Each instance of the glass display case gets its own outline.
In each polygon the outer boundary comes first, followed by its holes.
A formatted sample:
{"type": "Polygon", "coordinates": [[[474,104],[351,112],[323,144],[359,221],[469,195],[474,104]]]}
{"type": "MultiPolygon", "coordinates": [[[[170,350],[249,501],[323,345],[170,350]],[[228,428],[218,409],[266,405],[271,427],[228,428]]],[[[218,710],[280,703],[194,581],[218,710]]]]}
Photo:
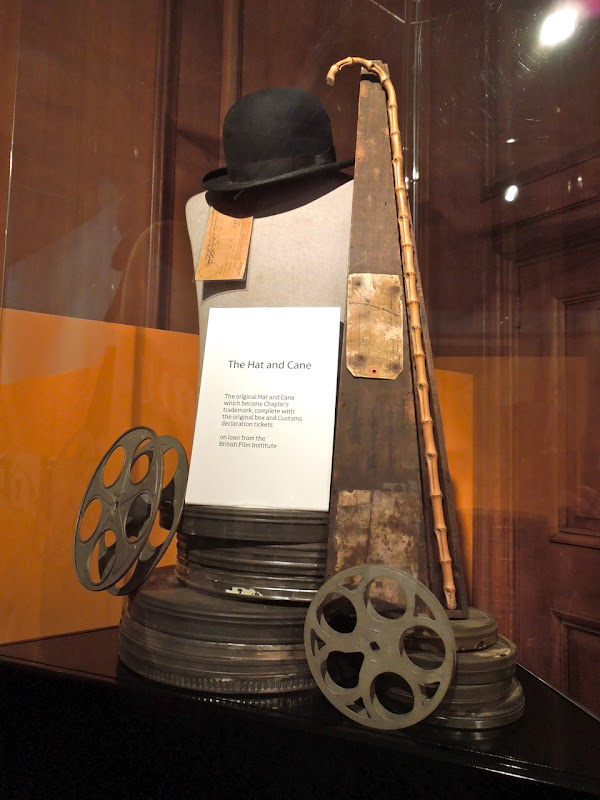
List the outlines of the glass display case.
{"type": "Polygon", "coordinates": [[[121,614],[121,599],[86,591],[76,582],[71,555],[74,523],[89,477],[108,446],[127,428],[141,424],[178,437],[190,452],[198,382],[198,314],[184,204],[201,190],[201,177],[224,162],[220,136],[225,112],[241,96],[266,87],[301,87],[318,96],[330,115],[339,160],[354,158],[359,82],[345,73],[331,90],[324,79],[331,64],[350,55],[382,60],[396,85],[405,170],[456,503],[469,603],[494,615],[503,634],[516,642],[520,664],[598,716],[600,712],[600,412],[594,397],[600,381],[600,84],[597,79],[600,7],[596,0],[339,0],[290,3],[283,0],[169,0],[91,3],[87,0],[9,0],[0,11],[0,215],[5,222],[0,244],[0,512],[4,531],[0,559],[0,643],[15,642],[116,625],[121,614]]]}

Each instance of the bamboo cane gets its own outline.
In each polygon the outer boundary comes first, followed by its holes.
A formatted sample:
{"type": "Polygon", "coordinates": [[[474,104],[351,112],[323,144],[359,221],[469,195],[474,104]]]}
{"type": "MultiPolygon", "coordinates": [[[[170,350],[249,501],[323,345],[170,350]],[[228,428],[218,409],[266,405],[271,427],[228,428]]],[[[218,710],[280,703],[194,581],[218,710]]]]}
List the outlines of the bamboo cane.
{"type": "Polygon", "coordinates": [[[448,609],[456,609],[456,590],[448,544],[447,530],[443,508],[443,499],[439,476],[439,461],[435,441],[430,404],[426,364],[415,270],[415,247],[413,239],[409,202],[404,179],[402,148],[399,126],[396,94],[392,82],[381,65],[374,61],[356,57],[348,57],[332,65],[327,75],[327,83],[332,86],[339,71],[346,66],[357,64],[376,74],[385,92],[391,145],[393,174],[399,234],[402,253],[403,273],[408,314],[412,357],[415,370],[422,431],[424,442],[431,503],[445,598],[448,609]]]}

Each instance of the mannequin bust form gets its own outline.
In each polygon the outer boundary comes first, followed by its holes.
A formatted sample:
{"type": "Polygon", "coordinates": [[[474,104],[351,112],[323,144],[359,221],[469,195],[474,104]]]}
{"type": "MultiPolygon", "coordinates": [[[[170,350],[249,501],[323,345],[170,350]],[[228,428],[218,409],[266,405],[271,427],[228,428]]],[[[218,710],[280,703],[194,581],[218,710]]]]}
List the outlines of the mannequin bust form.
{"type": "Polygon", "coordinates": [[[340,172],[323,175],[314,175],[245,190],[236,194],[207,191],[194,196],[186,204],[186,217],[194,266],[200,258],[210,207],[229,216],[254,218],[245,279],[239,281],[196,281],[199,316],[201,368],[209,308],[214,307],[238,307],[339,306],[343,320],[345,315],[346,293],[353,187],[352,179],[340,172]]]}

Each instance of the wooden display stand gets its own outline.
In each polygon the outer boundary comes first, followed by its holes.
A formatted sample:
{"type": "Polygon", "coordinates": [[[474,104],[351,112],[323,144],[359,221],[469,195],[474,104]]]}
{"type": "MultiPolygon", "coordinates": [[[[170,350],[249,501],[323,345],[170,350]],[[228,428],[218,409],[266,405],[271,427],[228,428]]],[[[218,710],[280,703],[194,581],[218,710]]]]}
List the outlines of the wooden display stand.
{"type": "MultiPolygon", "coordinates": [[[[400,322],[389,322],[402,328],[394,334],[400,343],[398,355],[399,374],[393,379],[381,379],[377,371],[373,378],[355,377],[346,366],[346,356],[357,364],[361,354],[349,352],[348,324],[344,341],[338,396],[332,482],[331,521],[328,560],[328,574],[363,563],[384,563],[405,569],[427,585],[445,606],[442,577],[436,544],[419,408],[406,312],[400,322]]],[[[381,84],[369,73],[361,79],[349,264],[349,275],[399,276],[392,290],[401,295],[401,308],[406,309],[385,95],[381,84]]],[[[419,272],[415,265],[434,433],[439,461],[439,474],[457,602],[456,610],[447,609],[450,617],[465,618],[468,608],[455,511],[419,272]]],[[[373,350],[361,357],[368,361],[373,350]]]]}

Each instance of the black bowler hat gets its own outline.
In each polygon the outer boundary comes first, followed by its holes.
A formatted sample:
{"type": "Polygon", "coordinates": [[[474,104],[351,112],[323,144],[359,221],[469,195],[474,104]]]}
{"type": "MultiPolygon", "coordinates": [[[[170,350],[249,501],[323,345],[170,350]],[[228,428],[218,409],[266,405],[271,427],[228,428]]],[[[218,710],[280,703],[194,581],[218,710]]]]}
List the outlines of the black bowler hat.
{"type": "Polygon", "coordinates": [[[334,148],[329,117],[321,102],[309,92],[296,88],[275,88],[255,92],[247,95],[235,103],[226,114],[223,125],[223,146],[227,166],[207,173],[202,180],[205,189],[217,191],[235,191],[278,182],[298,177],[331,172],[351,165],[355,160],[337,161],[334,148]]]}

